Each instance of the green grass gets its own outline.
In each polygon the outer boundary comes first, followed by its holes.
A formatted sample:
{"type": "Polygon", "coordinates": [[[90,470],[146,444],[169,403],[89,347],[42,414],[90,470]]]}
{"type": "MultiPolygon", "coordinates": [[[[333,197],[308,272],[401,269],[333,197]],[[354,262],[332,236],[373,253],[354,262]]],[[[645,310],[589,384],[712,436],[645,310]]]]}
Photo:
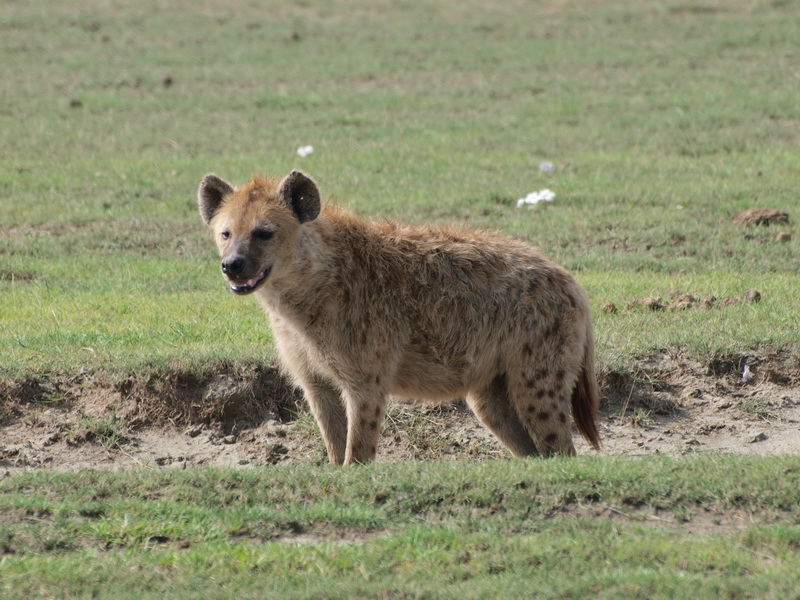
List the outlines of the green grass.
{"type": "Polygon", "coordinates": [[[0,481],[0,570],[5,598],[24,598],[34,594],[59,597],[181,598],[204,597],[346,598],[403,597],[437,598],[528,597],[670,598],[700,593],[705,597],[796,597],[800,527],[795,509],[800,488],[800,458],[699,457],[683,459],[584,458],[576,459],[494,461],[466,464],[420,462],[341,469],[313,466],[251,470],[138,471],[122,473],[86,472],[78,474],[28,473],[0,481]]]}
{"type": "Polygon", "coordinates": [[[124,421],[113,414],[100,417],[93,417],[83,416],[69,434],[67,438],[69,444],[79,444],[87,442],[96,442],[107,450],[119,449],[125,440],[128,429],[124,421]]]}
{"type": "Polygon", "coordinates": [[[800,27],[790,3],[711,3],[702,6],[669,1],[633,6],[608,0],[588,7],[563,0],[524,4],[467,2],[445,7],[437,3],[357,3],[342,7],[320,2],[248,4],[166,3],[153,0],[132,6],[110,3],[7,3],[0,21],[3,57],[0,174],[0,376],[15,378],[38,373],[159,371],[170,367],[209,369],[220,362],[269,360],[274,351],[255,303],[227,297],[218,278],[213,247],[196,213],[194,192],[202,175],[211,170],[237,182],[256,172],[281,174],[296,166],[313,173],[328,196],[371,216],[496,228],[530,241],[573,271],[589,291],[596,314],[605,300],[624,305],[642,295],[663,295],[671,289],[740,296],[751,287],[762,291],[763,304],[705,313],[596,317],[600,363],[619,369],[657,349],[697,356],[783,350],[797,354],[800,313],[791,291],[800,287],[796,242],[774,243],[775,227],[747,231],[730,223],[731,216],[749,207],[781,207],[795,216],[799,183],[797,76],[792,69],[800,27]],[[557,192],[553,205],[516,210],[515,199],[546,186],[557,192]],[[541,160],[553,160],[558,170],[548,176],[537,169],[541,160]],[[295,148],[311,142],[315,153],[301,160],[295,148]]]}

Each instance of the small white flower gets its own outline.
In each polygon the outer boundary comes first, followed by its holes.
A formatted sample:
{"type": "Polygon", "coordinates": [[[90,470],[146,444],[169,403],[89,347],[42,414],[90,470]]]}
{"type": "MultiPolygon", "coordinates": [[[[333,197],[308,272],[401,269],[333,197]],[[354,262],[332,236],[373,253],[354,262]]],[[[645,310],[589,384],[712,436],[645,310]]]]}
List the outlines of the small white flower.
{"type": "Polygon", "coordinates": [[[314,148],[310,145],[305,145],[307,146],[302,146],[298,148],[297,153],[300,157],[304,158],[314,152],[314,148]]]}
{"type": "Polygon", "coordinates": [[[524,198],[519,199],[517,202],[518,209],[524,205],[534,205],[540,202],[552,202],[557,195],[551,190],[547,189],[544,189],[539,191],[530,193],[524,198]]]}
{"type": "Polygon", "coordinates": [[[555,173],[555,165],[550,161],[544,161],[539,164],[539,171],[546,173],[555,173]]]}
{"type": "Polygon", "coordinates": [[[552,190],[548,189],[544,189],[538,192],[540,199],[547,202],[552,202],[556,196],[556,195],[552,190]]]}

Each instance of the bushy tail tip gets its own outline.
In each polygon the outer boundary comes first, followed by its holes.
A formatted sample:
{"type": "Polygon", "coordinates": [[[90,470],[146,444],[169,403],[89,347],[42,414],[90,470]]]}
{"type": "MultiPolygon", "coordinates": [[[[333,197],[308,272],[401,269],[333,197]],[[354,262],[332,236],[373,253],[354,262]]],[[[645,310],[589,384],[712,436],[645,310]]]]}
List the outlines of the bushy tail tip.
{"type": "Polygon", "coordinates": [[[597,415],[599,403],[599,387],[596,379],[594,361],[594,346],[591,334],[587,341],[583,365],[581,372],[573,392],[571,400],[573,417],[575,423],[580,433],[598,452],[602,448],[598,430],[597,415]]]}

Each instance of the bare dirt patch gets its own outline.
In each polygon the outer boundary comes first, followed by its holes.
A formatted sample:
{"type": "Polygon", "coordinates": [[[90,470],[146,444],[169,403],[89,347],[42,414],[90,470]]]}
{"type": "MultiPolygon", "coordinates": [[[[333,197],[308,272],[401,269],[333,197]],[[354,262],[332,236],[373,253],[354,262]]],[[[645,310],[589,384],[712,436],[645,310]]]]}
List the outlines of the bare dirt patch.
{"type": "MultiPolygon", "coordinates": [[[[320,435],[301,398],[270,366],[242,373],[227,369],[203,376],[179,373],[107,384],[89,379],[42,381],[0,382],[0,473],[36,468],[60,470],[146,468],[185,468],[198,465],[259,466],[280,463],[327,462],[320,435]]],[[[784,358],[734,357],[705,364],[660,354],[633,374],[606,373],[602,376],[604,392],[600,415],[600,429],[606,454],[644,455],[654,453],[677,455],[700,452],[776,455],[800,452],[800,368],[784,358]]],[[[461,402],[445,407],[434,407],[397,399],[391,405],[383,431],[378,461],[421,460],[466,460],[508,455],[461,402]]],[[[591,453],[589,445],[576,436],[578,453],[591,453]]]]}

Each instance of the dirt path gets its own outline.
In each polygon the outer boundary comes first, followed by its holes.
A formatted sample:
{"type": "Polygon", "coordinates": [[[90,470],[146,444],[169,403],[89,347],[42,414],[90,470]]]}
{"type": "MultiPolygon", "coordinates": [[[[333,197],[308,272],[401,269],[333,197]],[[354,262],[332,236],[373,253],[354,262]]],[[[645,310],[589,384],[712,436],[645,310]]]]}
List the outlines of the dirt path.
{"type": "MultiPolygon", "coordinates": [[[[198,465],[257,466],[279,463],[325,462],[319,431],[295,395],[268,368],[258,377],[240,380],[228,372],[200,381],[178,375],[165,380],[101,386],[88,381],[45,383],[21,382],[0,384],[0,475],[32,467],[58,470],[148,468],[185,468],[198,465]]],[[[745,372],[742,360],[704,365],[661,356],[635,377],[606,375],[600,422],[605,454],[643,455],[658,452],[674,455],[702,452],[774,455],[800,452],[800,379],[777,361],[753,361],[745,372]]],[[[505,451],[462,404],[441,408],[395,401],[390,408],[379,450],[378,461],[449,459],[458,460],[508,456],[505,451]]],[[[590,453],[589,445],[578,438],[578,453],[590,453]]]]}

